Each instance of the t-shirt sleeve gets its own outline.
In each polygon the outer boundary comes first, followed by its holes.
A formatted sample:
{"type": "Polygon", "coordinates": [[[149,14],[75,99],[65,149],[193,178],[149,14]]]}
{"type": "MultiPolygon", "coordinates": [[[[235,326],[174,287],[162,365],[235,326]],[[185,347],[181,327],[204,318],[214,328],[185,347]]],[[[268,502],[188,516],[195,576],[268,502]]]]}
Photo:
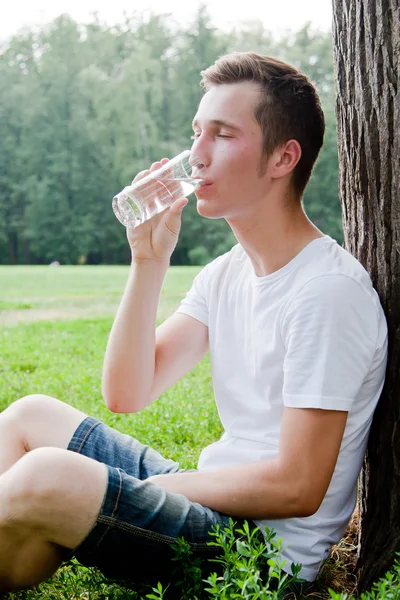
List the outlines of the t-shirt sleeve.
{"type": "Polygon", "coordinates": [[[207,267],[204,267],[193,281],[191,288],[182,301],[176,312],[186,314],[194,318],[208,326],[208,309],[206,289],[208,273],[207,267]]]}
{"type": "Polygon", "coordinates": [[[284,364],[283,400],[285,406],[297,408],[318,408],[349,411],[360,389],[373,361],[378,333],[378,317],[375,305],[368,291],[350,277],[332,274],[315,278],[304,285],[296,294],[287,307],[282,319],[282,334],[286,349],[284,364]]]}

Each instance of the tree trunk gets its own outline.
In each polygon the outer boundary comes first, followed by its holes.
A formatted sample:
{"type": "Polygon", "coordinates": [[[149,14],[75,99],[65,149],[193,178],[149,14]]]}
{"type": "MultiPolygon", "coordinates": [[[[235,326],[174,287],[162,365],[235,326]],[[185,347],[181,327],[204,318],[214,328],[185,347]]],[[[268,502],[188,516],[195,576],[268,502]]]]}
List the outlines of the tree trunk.
{"type": "Polygon", "coordinates": [[[385,386],[374,417],[364,468],[360,481],[359,505],[361,521],[358,562],[360,591],[369,586],[393,563],[394,552],[400,549],[400,228],[400,93],[399,82],[400,52],[400,17],[399,0],[333,0],[334,21],[333,26],[337,99],[338,150],[340,167],[339,189],[342,202],[345,246],[363,265],[370,274],[387,316],[389,332],[389,360],[385,386]]]}

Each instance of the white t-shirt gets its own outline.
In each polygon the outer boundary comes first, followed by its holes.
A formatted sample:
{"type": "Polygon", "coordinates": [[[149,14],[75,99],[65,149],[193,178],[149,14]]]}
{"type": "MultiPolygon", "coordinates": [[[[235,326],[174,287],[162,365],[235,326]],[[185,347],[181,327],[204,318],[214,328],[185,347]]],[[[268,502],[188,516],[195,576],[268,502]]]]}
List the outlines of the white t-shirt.
{"type": "Polygon", "coordinates": [[[357,480],[362,464],[372,417],[383,386],[387,353],[387,329],[385,317],[369,276],[360,263],[327,235],[311,242],[292,260],[282,268],[267,276],[257,277],[249,258],[240,245],[213,261],[200,272],[178,310],[199,320],[209,327],[209,341],[215,399],[224,431],[221,439],[202,450],[198,470],[211,470],[277,457],[283,407],[344,410],[349,413],[338,460],[328,491],[318,511],[310,517],[255,521],[262,529],[265,524],[277,531],[277,537],[282,537],[288,571],[292,562],[303,564],[300,576],[311,581],[315,578],[332,545],[342,537],[356,502],[357,480]]]}

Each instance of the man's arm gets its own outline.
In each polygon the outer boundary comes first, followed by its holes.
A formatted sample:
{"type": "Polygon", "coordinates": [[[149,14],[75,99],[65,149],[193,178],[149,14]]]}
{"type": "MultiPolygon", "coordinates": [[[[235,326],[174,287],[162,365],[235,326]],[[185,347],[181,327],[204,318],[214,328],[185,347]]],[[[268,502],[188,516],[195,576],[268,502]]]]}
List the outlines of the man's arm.
{"type": "Polygon", "coordinates": [[[201,360],[208,348],[208,328],[201,322],[187,315],[176,313],[155,329],[157,308],[164,272],[160,265],[132,265],[126,289],[111,331],[105,356],[103,372],[103,395],[109,409],[114,412],[129,413],[139,411],[151,402],[188,372],[201,360]]]}
{"type": "MultiPolygon", "coordinates": [[[[181,224],[181,213],[188,199],[182,198],[174,202],[171,207],[135,228],[126,230],[132,254],[132,261],[128,281],[108,341],[103,368],[102,389],[104,398],[109,409],[114,412],[131,413],[142,409],[187,372],[202,358],[208,347],[208,327],[187,315],[177,314],[172,317],[156,331],[156,319],[160,293],[171,255],[177,242],[181,224]]],[[[166,159],[152,165],[152,171],[166,163],[166,159]]],[[[143,170],[134,181],[150,173],[143,170]]]]}
{"type": "Polygon", "coordinates": [[[326,493],[334,471],[347,419],[347,412],[330,410],[291,408],[284,408],[278,457],[274,459],[208,472],[195,472],[159,475],[150,478],[151,481],[169,491],[182,494],[190,500],[231,516],[252,519],[268,519],[310,516],[317,511],[326,493]]]}

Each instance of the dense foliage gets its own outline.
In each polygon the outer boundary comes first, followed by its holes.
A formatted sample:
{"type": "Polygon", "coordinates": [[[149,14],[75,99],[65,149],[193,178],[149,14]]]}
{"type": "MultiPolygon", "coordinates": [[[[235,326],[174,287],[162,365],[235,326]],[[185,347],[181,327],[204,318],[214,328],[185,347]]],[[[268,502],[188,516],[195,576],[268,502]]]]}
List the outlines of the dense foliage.
{"type": "MultiPolygon", "coordinates": [[[[341,215],[337,191],[337,150],[334,106],[333,61],[331,34],[312,31],[308,25],[278,41],[257,21],[244,23],[241,29],[225,33],[214,28],[204,7],[199,9],[194,21],[185,27],[177,26],[170,15],[137,16],[112,29],[97,21],[83,27],[64,14],[40,30],[24,30],[2,45],[0,57],[0,264],[47,263],[54,260],[70,264],[126,263],[128,257],[125,236],[111,209],[111,197],[131,180],[136,173],[163,156],[169,157],[190,146],[191,122],[202,93],[199,86],[200,72],[221,55],[234,50],[252,50],[279,57],[299,67],[311,77],[321,94],[327,122],[326,142],[311,183],[305,194],[305,207],[310,218],[325,232],[342,241],[341,215]]],[[[185,212],[181,236],[172,264],[202,264],[231,247],[235,241],[224,220],[205,220],[197,215],[195,202],[191,202],[185,212]]]]}

